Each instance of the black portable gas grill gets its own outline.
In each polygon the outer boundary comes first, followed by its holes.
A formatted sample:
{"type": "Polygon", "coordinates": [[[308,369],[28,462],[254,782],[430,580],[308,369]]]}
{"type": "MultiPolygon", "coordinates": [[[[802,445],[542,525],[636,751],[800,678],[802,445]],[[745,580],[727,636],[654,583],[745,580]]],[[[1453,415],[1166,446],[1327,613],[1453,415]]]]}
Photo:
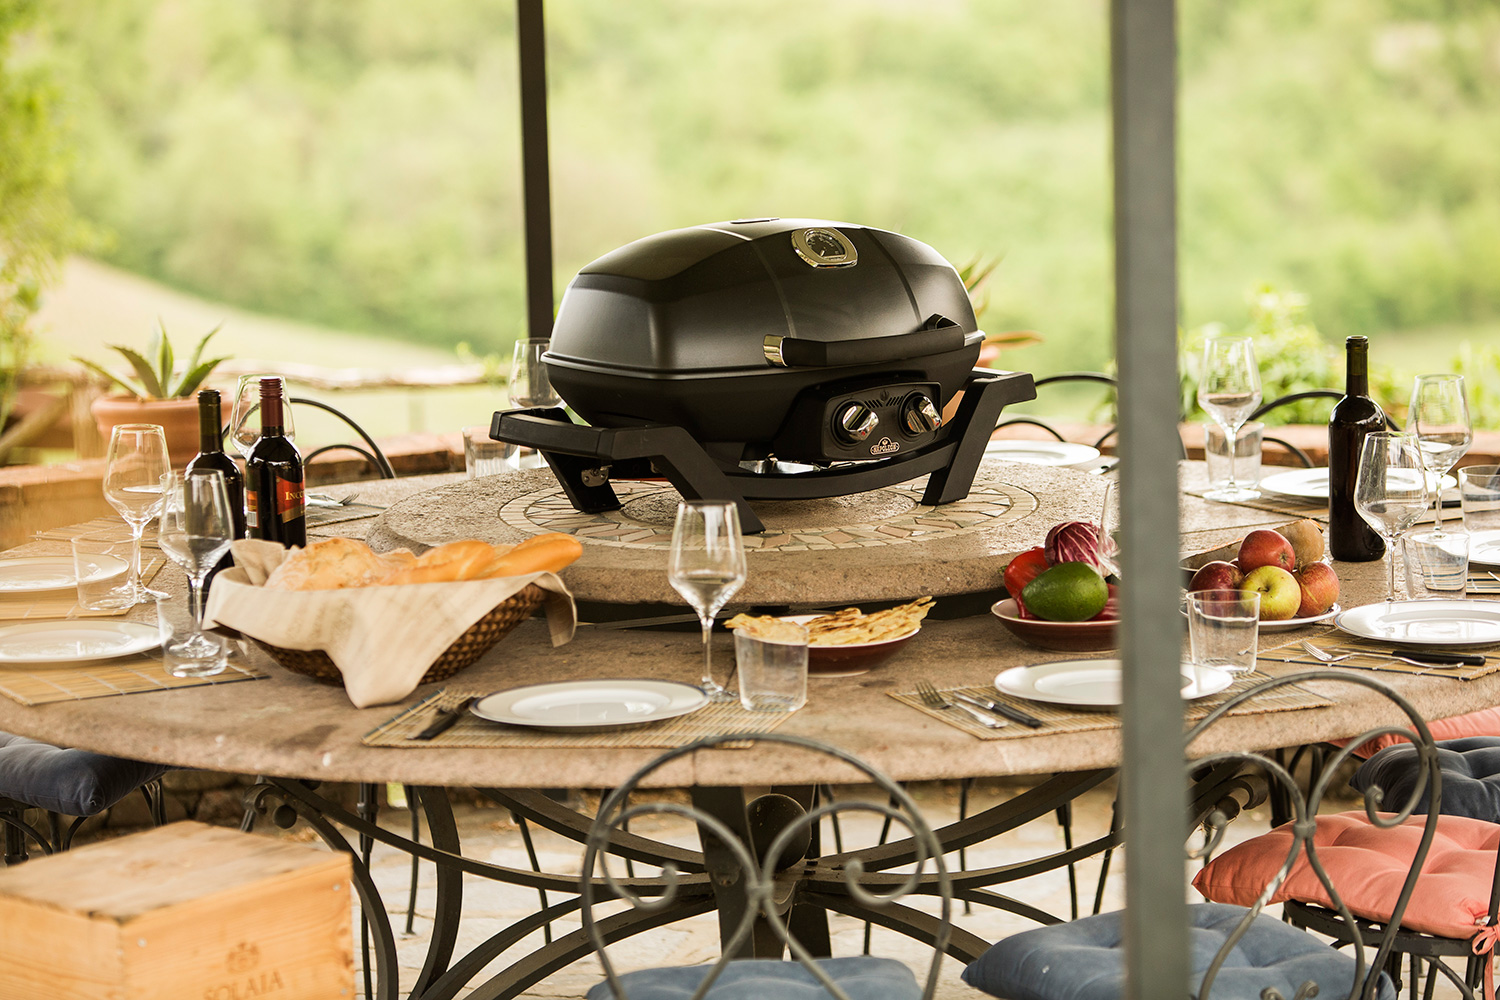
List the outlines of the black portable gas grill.
{"type": "Polygon", "coordinates": [[[583,267],[564,294],[545,361],[554,388],[587,425],[574,423],[562,408],[497,411],[490,436],[540,450],[576,508],[591,513],[620,507],[609,479],[664,477],[686,498],[737,500],[745,532],[761,531],[762,523],[745,500],[822,498],[859,493],[929,475],[922,502],[939,505],[965,497],[1002,407],[1036,397],[1031,374],[975,369],[982,340],[968,296],[956,270],[929,246],[897,234],[848,223],[756,218],[664,232],[624,246],[583,267]],[[964,394],[951,420],[943,421],[943,409],[960,390],[964,394]]]}

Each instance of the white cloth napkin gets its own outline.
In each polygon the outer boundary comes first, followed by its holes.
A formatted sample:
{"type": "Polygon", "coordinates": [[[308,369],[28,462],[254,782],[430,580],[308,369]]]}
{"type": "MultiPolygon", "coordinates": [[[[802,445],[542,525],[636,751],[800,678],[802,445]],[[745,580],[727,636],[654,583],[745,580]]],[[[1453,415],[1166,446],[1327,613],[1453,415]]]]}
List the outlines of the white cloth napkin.
{"type": "Polygon", "coordinates": [[[216,576],[204,617],[276,647],[325,651],[341,672],[350,701],[359,708],[399,701],[411,693],[436,658],[471,626],[505,600],[533,582],[547,593],[544,604],[554,647],[570,641],[577,623],[573,597],[557,575],[548,572],[476,581],[302,591],[265,590],[262,583],[288,552],[277,543],[251,539],[234,542],[235,567],[216,576]]]}

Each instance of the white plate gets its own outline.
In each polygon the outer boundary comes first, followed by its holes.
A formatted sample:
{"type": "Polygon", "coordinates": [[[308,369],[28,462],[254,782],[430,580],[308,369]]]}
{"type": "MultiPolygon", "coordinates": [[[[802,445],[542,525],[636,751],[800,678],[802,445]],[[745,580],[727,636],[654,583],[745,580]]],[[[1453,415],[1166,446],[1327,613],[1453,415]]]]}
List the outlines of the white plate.
{"type": "MultiPolygon", "coordinates": [[[[995,687],[1003,693],[1040,702],[1087,708],[1114,708],[1121,704],[1121,660],[1111,659],[1070,660],[1012,668],[1002,672],[995,679],[995,687]]],[[[1233,683],[1233,676],[1221,669],[1184,664],[1182,668],[1186,682],[1182,690],[1184,699],[1190,700],[1207,696],[1226,689],[1233,683]]]]}
{"type": "Polygon", "coordinates": [[[1364,638],[1407,645],[1460,646],[1500,643],[1500,602],[1481,600],[1418,600],[1414,601],[1380,602],[1349,609],[1335,617],[1333,625],[1346,632],[1364,638]]]}
{"type": "Polygon", "coordinates": [[[114,621],[58,621],[15,625],[0,628],[0,663],[70,663],[129,655],[154,648],[161,642],[157,627],[134,622],[114,621]]]}
{"type": "MultiPolygon", "coordinates": [[[[1328,500],[1328,470],[1325,466],[1320,468],[1298,469],[1263,477],[1258,484],[1260,488],[1276,493],[1309,499],[1328,500]]],[[[1456,486],[1456,479],[1450,475],[1444,475],[1441,480],[1441,488],[1446,489],[1456,486]]]]}
{"type": "MultiPolygon", "coordinates": [[[[41,556],[0,559],[0,594],[36,593],[74,588],[77,584],[72,556],[41,556]]],[[[119,575],[127,570],[127,564],[124,560],[100,554],[93,579],[100,580],[119,575]]]]}
{"type": "Polygon", "coordinates": [[[492,693],[471,705],[471,712],[480,718],[509,725],[562,730],[606,729],[642,724],[685,715],[707,703],[707,697],[699,688],[685,683],[645,679],[620,679],[556,682],[525,686],[492,693]]]}
{"type": "Polygon", "coordinates": [[[1009,461],[1051,466],[1088,469],[1097,464],[1101,454],[1098,449],[1086,445],[1068,442],[1016,440],[990,441],[986,446],[985,457],[1009,461]]]}
{"type": "Polygon", "coordinates": [[[1485,530],[1470,533],[1470,547],[1469,560],[1471,564],[1486,567],[1500,567],[1500,530],[1485,530]]]}

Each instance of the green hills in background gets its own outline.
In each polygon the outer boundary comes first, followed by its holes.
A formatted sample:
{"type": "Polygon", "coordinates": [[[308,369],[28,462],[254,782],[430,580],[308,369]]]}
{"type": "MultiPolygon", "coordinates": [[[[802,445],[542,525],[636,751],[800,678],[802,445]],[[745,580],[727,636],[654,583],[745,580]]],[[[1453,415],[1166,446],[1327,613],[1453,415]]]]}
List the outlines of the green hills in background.
{"type": "MultiPolygon", "coordinates": [[[[546,5],[557,292],[583,263],[632,239],[677,226],[754,215],[811,216],[885,227],[924,240],[959,265],[977,257],[1002,259],[989,286],[986,330],[1036,329],[1045,339],[1014,366],[1039,371],[1105,366],[1112,327],[1107,16],[1105,0],[753,0],[567,0],[546,5]]],[[[72,192],[85,217],[110,236],[96,253],[112,263],[206,297],[306,321],[488,352],[508,345],[524,325],[514,5],[507,0],[51,0],[37,45],[62,71],[77,157],[72,192]]],[[[1322,336],[1398,337],[1405,331],[1497,327],[1500,311],[1500,9],[1483,0],[1180,0],[1180,251],[1184,324],[1245,323],[1247,292],[1264,283],[1304,293],[1322,336]]]]}

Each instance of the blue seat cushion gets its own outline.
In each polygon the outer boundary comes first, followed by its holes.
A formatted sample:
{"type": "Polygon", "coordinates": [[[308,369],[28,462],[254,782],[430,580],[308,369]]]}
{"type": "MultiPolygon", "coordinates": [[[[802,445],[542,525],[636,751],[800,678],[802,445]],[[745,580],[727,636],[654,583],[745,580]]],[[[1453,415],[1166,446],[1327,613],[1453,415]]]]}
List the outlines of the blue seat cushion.
{"type": "Polygon", "coordinates": [[[73,749],[65,749],[0,731],[0,796],[34,807],[72,816],[91,816],[114,804],[130,792],[170,770],[169,766],[142,762],[73,749]]]}
{"type": "MultiPolygon", "coordinates": [[[[966,968],[962,977],[969,985],[1006,1000],[1117,1000],[1125,994],[1122,914],[1118,911],[1018,933],[996,944],[966,968]]],[[[1349,997],[1356,967],[1353,958],[1274,918],[1261,913],[1228,955],[1210,988],[1210,1000],[1259,1000],[1265,987],[1276,987],[1284,997],[1292,997],[1305,981],[1317,982],[1319,1000],[1349,997]]],[[[1218,951],[1248,911],[1235,905],[1207,903],[1190,906],[1191,997],[1198,997],[1205,972],[1218,951]]],[[[1396,993],[1388,976],[1382,972],[1377,996],[1382,1000],[1395,1000],[1396,993]]]]}
{"type": "MultiPolygon", "coordinates": [[[[1500,823],[1500,737],[1476,736],[1436,742],[1435,746],[1442,777],[1440,813],[1500,823]]],[[[1376,785],[1384,792],[1384,809],[1395,811],[1408,800],[1421,772],[1416,747],[1408,742],[1383,749],[1363,764],[1352,779],[1353,786],[1362,791],[1376,785]]],[[[1413,812],[1425,814],[1428,806],[1425,793],[1413,812]]]]}
{"type": "MultiPolygon", "coordinates": [[[[799,962],[770,959],[746,959],[729,962],[705,996],[714,1000],[826,1000],[831,994],[799,962]]],[[[921,991],[911,970],[899,961],[866,956],[821,959],[816,962],[853,1000],[920,1000],[921,991]]],[[[619,976],[628,1000],[688,1000],[712,965],[647,969],[619,976]]],[[[614,993],[607,981],[590,988],[585,1000],[614,1000],[614,993]]]]}

